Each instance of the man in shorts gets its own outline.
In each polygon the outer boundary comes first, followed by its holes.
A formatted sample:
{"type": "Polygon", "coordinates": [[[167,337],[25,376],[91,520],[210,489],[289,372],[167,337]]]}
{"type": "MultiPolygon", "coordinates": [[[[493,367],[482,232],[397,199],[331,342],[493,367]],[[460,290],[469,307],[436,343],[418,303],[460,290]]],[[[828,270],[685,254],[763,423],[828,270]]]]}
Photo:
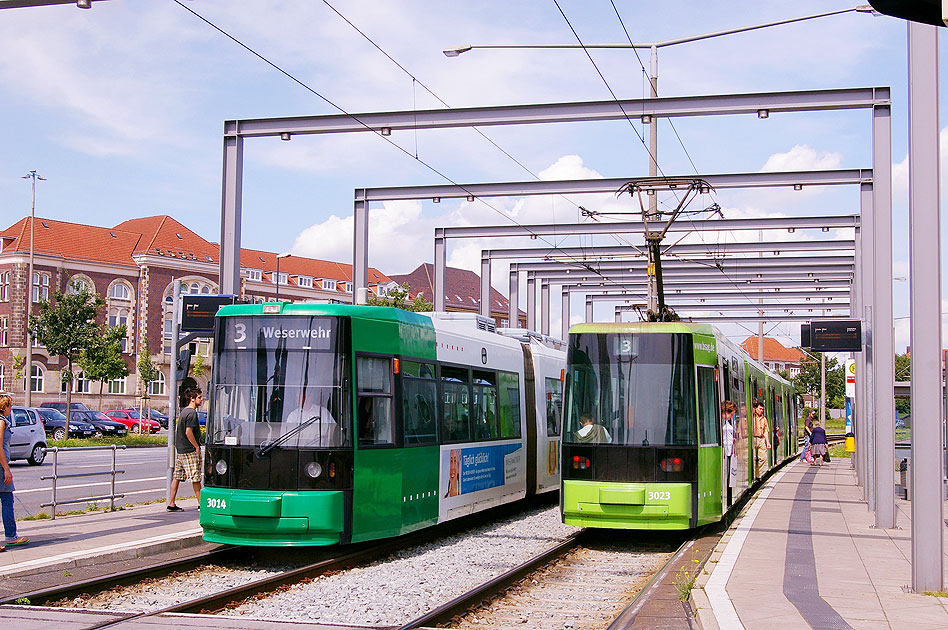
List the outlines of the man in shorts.
{"type": "Polygon", "coordinates": [[[183,510],[175,502],[176,495],[181,481],[191,481],[195,495],[200,506],[201,473],[200,426],[196,410],[203,402],[203,394],[198,388],[190,388],[185,391],[184,396],[189,402],[182,410],[175,425],[175,443],[176,457],[173,477],[170,488],[170,494],[166,509],[170,512],[175,512],[183,510]]]}

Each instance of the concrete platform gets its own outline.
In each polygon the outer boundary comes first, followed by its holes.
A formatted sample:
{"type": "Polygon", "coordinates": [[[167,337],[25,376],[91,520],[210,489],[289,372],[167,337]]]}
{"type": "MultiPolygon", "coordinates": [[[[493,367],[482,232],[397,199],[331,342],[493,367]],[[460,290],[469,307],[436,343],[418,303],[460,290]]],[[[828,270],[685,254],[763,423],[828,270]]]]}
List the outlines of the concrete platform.
{"type": "Polygon", "coordinates": [[[771,478],[719,542],[690,596],[698,621],[704,630],[842,628],[935,630],[948,628],[948,599],[907,592],[911,583],[911,504],[898,498],[897,528],[883,531],[873,527],[874,519],[856,484],[855,474],[848,459],[834,459],[833,463],[815,468],[803,462],[793,462],[771,478]]]}
{"type": "Polygon", "coordinates": [[[8,547],[0,555],[0,582],[5,584],[16,578],[40,573],[61,572],[91,565],[150,556],[202,544],[197,501],[192,498],[177,501],[185,511],[174,513],[167,512],[163,502],[127,508],[116,512],[100,512],[58,517],[54,520],[17,521],[18,534],[30,538],[31,542],[23,546],[8,547]]]}

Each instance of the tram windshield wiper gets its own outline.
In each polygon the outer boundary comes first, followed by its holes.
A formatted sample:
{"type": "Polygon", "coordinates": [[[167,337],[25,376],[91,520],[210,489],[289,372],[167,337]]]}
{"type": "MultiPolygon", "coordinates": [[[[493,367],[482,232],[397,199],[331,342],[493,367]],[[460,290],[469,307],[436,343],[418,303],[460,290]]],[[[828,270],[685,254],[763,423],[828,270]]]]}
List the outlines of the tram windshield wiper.
{"type": "Polygon", "coordinates": [[[298,434],[317,421],[321,421],[322,417],[322,413],[313,416],[271,442],[261,447],[256,454],[259,458],[285,442],[290,438],[298,434]]]}

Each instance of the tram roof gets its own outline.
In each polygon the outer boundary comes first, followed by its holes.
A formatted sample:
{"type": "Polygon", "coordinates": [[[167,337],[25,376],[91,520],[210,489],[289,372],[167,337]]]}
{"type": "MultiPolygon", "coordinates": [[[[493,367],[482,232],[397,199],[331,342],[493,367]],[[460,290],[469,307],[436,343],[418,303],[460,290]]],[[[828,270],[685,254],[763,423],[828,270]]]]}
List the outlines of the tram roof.
{"type": "Polygon", "coordinates": [[[606,334],[629,333],[695,333],[709,335],[715,335],[715,329],[708,323],[694,323],[678,321],[676,322],[600,322],[582,323],[574,325],[569,330],[569,334],[591,333],[606,334]]]}
{"type": "Polygon", "coordinates": [[[239,304],[223,306],[216,314],[221,317],[246,316],[342,316],[419,325],[432,326],[432,321],[430,316],[392,307],[341,304],[272,302],[261,304],[239,304]],[[279,304],[280,308],[279,312],[266,312],[264,307],[272,307],[279,304]]]}

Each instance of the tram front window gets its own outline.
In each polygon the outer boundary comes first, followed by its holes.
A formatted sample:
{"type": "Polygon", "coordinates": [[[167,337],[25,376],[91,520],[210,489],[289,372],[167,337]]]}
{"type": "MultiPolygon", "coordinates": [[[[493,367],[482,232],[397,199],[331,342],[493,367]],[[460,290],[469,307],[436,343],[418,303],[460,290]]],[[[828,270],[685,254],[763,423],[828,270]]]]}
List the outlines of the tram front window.
{"type": "Polygon", "coordinates": [[[345,447],[351,444],[344,408],[343,375],[347,373],[342,331],[344,322],[334,317],[278,317],[222,318],[215,364],[213,412],[208,424],[207,443],[212,446],[240,446],[264,449],[329,448],[345,447]]]}
{"type": "Polygon", "coordinates": [[[580,334],[571,336],[568,356],[569,374],[567,397],[567,424],[563,432],[563,441],[569,443],[592,443],[634,446],[690,446],[696,444],[694,365],[691,335],[675,333],[622,333],[618,334],[580,334]]]}

